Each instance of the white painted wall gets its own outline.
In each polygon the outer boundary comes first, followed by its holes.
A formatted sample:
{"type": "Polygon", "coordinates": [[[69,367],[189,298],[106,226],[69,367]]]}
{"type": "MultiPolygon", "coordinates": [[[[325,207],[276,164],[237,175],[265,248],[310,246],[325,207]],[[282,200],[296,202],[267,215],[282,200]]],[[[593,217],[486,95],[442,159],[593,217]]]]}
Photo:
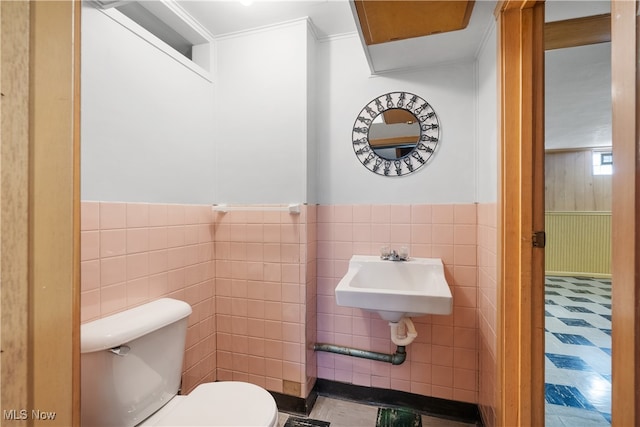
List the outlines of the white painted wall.
{"type": "Polygon", "coordinates": [[[498,119],[497,78],[497,40],[495,22],[487,35],[478,54],[477,68],[478,72],[478,84],[477,107],[478,115],[477,162],[477,203],[497,203],[498,177],[498,135],[497,131],[498,119]]]}
{"type": "Polygon", "coordinates": [[[82,196],[85,200],[194,203],[462,203],[495,199],[495,165],[490,160],[493,151],[482,141],[496,129],[484,128],[480,121],[495,122],[491,116],[496,101],[494,88],[488,82],[495,73],[495,54],[489,41],[479,64],[469,61],[372,77],[359,40],[355,34],[316,42],[307,20],[294,21],[277,26],[228,36],[216,40],[212,53],[214,84],[88,5],[83,8],[83,49],[82,196]],[[361,165],[352,149],[351,134],[356,116],[365,104],[381,94],[400,90],[415,93],[429,101],[438,114],[442,130],[439,146],[427,165],[407,177],[384,177],[374,174],[361,165]]]}
{"type": "Polygon", "coordinates": [[[550,22],[571,19],[581,17],[610,13],[612,3],[608,0],[545,0],[545,22],[550,22]]]}
{"type": "Polygon", "coordinates": [[[592,45],[553,50],[545,52],[545,149],[565,149],[610,146],[612,142],[611,129],[612,112],[611,89],[611,55],[610,42],[592,45]]]}
{"type": "Polygon", "coordinates": [[[307,120],[309,96],[308,91],[308,21],[304,19],[281,25],[219,38],[215,42],[215,76],[216,140],[215,189],[217,203],[278,203],[307,202],[307,145],[308,135],[307,120]]]}
{"type": "Polygon", "coordinates": [[[319,98],[317,87],[318,72],[317,49],[317,39],[312,26],[308,26],[307,51],[307,111],[306,126],[307,124],[306,165],[307,195],[306,199],[307,203],[313,204],[317,203],[318,198],[317,189],[317,176],[318,172],[317,167],[317,127],[318,129],[317,117],[319,98]]]}
{"type": "Polygon", "coordinates": [[[323,204],[380,203],[470,203],[476,200],[476,93],[475,62],[471,61],[401,73],[392,73],[371,77],[366,59],[357,35],[331,39],[318,44],[318,83],[319,87],[318,142],[318,201],[323,204]],[[441,127],[441,138],[436,152],[427,164],[413,174],[400,177],[382,177],[368,170],[359,162],[352,148],[352,128],[358,114],[365,105],[378,96],[393,91],[407,91],[421,96],[431,104],[438,115],[441,127]]]}
{"type": "Polygon", "coordinates": [[[90,5],[83,2],[82,25],[81,195],[83,200],[179,203],[212,203],[214,174],[213,99],[211,82],[90,5]]]}

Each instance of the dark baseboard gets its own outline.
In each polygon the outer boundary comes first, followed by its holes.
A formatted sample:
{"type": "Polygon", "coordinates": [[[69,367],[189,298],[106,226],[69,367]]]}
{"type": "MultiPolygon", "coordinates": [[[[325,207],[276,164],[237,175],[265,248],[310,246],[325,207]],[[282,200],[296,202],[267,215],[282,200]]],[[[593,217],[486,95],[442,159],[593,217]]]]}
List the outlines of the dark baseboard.
{"type": "Polygon", "coordinates": [[[344,399],[379,406],[408,408],[425,415],[482,426],[480,411],[476,404],[455,401],[394,390],[360,386],[323,379],[317,379],[313,390],[317,395],[344,399]]]}
{"type": "Polygon", "coordinates": [[[268,392],[274,397],[279,411],[284,412],[308,416],[314,405],[318,395],[316,391],[312,390],[307,398],[302,398],[271,391],[268,392]]]}
{"type": "Polygon", "coordinates": [[[279,411],[306,416],[310,413],[318,396],[323,396],[347,400],[377,406],[407,408],[425,415],[482,426],[480,411],[476,404],[455,401],[394,390],[361,386],[322,379],[317,379],[314,387],[307,398],[296,397],[276,392],[269,391],[275,400],[279,411]]]}

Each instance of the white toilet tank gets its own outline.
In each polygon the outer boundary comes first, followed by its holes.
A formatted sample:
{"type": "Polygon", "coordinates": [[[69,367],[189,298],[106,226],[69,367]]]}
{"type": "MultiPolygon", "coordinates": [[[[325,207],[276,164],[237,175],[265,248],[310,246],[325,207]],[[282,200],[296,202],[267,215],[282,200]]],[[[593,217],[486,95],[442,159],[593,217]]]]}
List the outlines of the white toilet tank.
{"type": "Polygon", "coordinates": [[[81,325],[81,426],[86,427],[115,426],[128,427],[137,425],[165,404],[177,394],[180,384],[188,317],[193,312],[186,302],[164,298],[104,318],[81,325]]]}

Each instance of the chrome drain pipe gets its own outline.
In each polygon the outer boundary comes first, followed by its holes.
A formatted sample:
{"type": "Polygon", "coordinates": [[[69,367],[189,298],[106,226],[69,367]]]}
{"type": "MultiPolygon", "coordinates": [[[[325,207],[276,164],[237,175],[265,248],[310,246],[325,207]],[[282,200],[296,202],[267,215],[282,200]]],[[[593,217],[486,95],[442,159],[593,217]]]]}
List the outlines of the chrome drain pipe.
{"type": "Polygon", "coordinates": [[[390,363],[394,365],[401,365],[406,359],[406,353],[405,346],[398,346],[396,352],[392,354],[382,353],[364,350],[341,346],[330,344],[315,343],[314,346],[314,351],[320,351],[351,356],[366,359],[390,363]]]}

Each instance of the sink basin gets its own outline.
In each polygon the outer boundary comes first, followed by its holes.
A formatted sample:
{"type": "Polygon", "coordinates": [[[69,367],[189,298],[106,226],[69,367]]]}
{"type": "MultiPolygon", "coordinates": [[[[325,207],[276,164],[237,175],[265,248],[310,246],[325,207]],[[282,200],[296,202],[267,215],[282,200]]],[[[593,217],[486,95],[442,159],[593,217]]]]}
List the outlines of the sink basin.
{"type": "Polygon", "coordinates": [[[452,295],[448,284],[445,279],[442,261],[437,258],[411,258],[406,261],[394,261],[382,260],[376,256],[355,255],[350,259],[348,271],[335,288],[336,300],[338,305],[364,309],[377,312],[384,320],[397,322],[404,317],[414,317],[430,314],[449,315],[452,310],[452,295]]]}

